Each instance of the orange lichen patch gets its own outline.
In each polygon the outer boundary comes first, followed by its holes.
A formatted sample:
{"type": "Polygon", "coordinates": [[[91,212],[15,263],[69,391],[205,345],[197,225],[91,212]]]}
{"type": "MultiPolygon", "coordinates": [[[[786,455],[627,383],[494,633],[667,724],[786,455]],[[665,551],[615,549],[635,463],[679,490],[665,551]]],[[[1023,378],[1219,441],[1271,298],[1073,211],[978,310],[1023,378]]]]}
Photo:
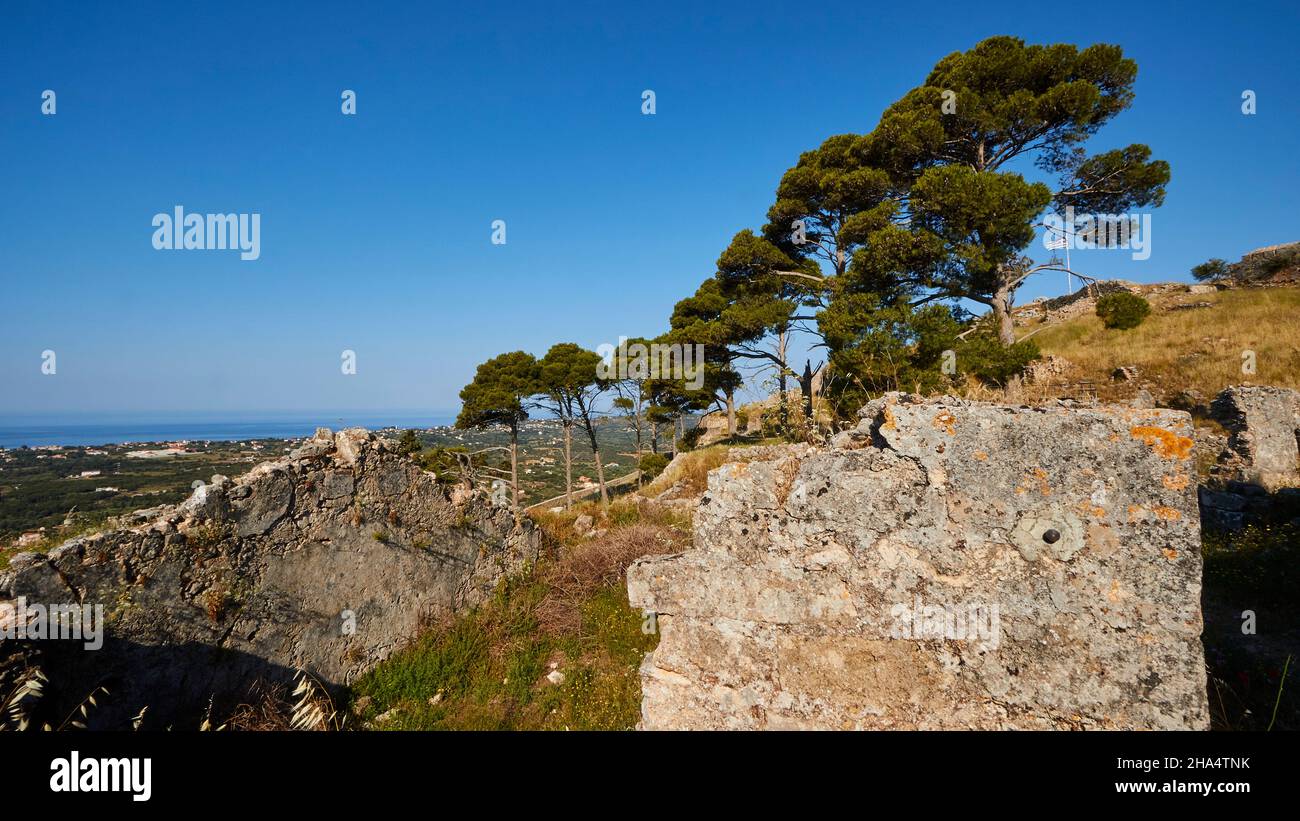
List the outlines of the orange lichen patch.
{"type": "Polygon", "coordinates": [[[889,430],[893,430],[897,429],[897,420],[892,410],[891,406],[887,404],[883,409],[884,420],[881,425],[881,429],[889,430]]]}
{"type": "Polygon", "coordinates": [[[1050,495],[1052,491],[1048,479],[1048,474],[1043,468],[1035,468],[1033,471],[1033,476],[1037,481],[1039,485],[1039,491],[1044,496],[1050,495]]]}
{"type": "Polygon", "coordinates": [[[777,470],[778,474],[775,492],[779,504],[785,504],[793,487],[795,479],[799,473],[800,462],[799,458],[788,458],[779,463],[777,470]]]}
{"type": "Polygon", "coordinates": [[[1154,510],[1157,517],[1167,521],[1173,521],[1181,518],[1181,513],[1176,509],[1164,506],[1157,506],[1154,510]]]}
{"type": "Polygon", "coordinates": [[[1103,518],[1106,514],[1105,508],[1096,505],[1085,499],[1077,502],[1076,507],[1084,516],[1091,516],[1095,518],[1103,518]]]}
{"type": "Polygon", "coordinates": [[[1128,515],[1129,521],[1135,521],[1141,518],[1144,512],[1144,508],[1138,504],[1131,504],[1128,508],[1128,515]]]}
{"type": "Polygon", "coordinates": [[[1118,580],[1112,580],[1111,585],[1106,597],[1112,602],[1118,602],[1121,597],[1121,588],[1118,580]]]}
{"type": "Polygon", "coordinates": [[[935,429],[943,431],[951,435],[955,435],[955,427],[956,417],[951,413],[947,411],[942,411],[932,419],[932,425],[935,429]]]}
{"type": "Polygon", "coordinates": [[[1162,551],[1164,555],[1167,559],[1171,561],[1175,560],[1178,556],[1178,552],[1174,549],[1170,548],[1164,548],[1162,551]]]}
{"type": "Polygon", "coordinates": [[[1162,428],[1153,426],[1134,426],[1130,431],[1131,436],[1142,440],[1163,458],[1185,460],[1190,456],[1193,443],[1192,438],[1180,436],[1162,428]]]}
{"type": "Polygon", "coordinates": [[[1177,491],[1185,490],[1189,483],[1188,476],[1181,474],[1175,474],[1163,477],[1162,482],[1166,489],[1177,491]]]}
{"type": "Polygon", "coordinates": [[[983,451],[975,451],[973,454],[974,458],[980,461],[986,461],[988,458],[988,454],[983,451]]]}

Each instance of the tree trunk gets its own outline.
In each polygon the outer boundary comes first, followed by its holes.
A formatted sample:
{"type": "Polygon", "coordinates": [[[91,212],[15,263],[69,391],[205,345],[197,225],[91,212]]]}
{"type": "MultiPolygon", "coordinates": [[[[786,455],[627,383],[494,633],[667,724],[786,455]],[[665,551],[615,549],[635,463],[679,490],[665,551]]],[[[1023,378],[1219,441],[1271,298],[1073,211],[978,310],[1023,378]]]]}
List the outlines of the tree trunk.
{"type": "Polygon", "coordinates": [[[736,437],[736,414],[734,396],[734,390],[728,389],[726,393],[727,407],[727,415],[728,435],[730,439],[736,437]]]}
{"type": "Polygon", "coordinates": [[[813,396],[812,392],[813,372],[810,365],[810,361],[806,360],[805,368],[800,380],[800,387],[802,395],[805,419],[811,429],[813,421],[813,396]]]}
{"type": "Polygon", "coordinates": [[[1002,345],[1009,346],[1015,343],[1013,319],[1011,311],[1013,296],[1011,289],[1005,285],[999,285],[993,296],[991,308],[997,326],[999,340],[1002,345]]]}
{"type": "Polygon", "coordinates": [[[642,399],[639,391],[634,408],[634,424],[636,452],[638,456],[641,454],[643,445],[642,438],[642,399]]]}
{"type": "Polygon", "coordinates": [[[603,465],[593,424],[589,416],[584,416],[584,426],[588,434],[593,455],[596,465],[596,469],[602,507],[608,508],[608,495],[604,478],[603,465]]]}
{"type": "Polygon", "coordinates": [[[778,383],[779,399],[779,416],[782,432],[788,431],[789,423],[789,414],[786,391],[787,387],[785,362],[786,358],[787,336],[783,329],[778,335],[777,346],[777,353],[779,373],[778,383]]]}
{"type": "Polygon", "coordinates": [[[657,421],[652,420],[649,422],[651,437],[651,452],[657,454],[658,452],[659,430],[659,425],[657,421]]]}
{"type": "Polygon", "coordinates": [[[571,433],[572,425],[572,420],[565,418],[563,422],[564,444],[564,456],[566,487],[565,502],[566,510],[571,509],[572,505],[572,467],[571,444],[572,437],[571,433]]]}

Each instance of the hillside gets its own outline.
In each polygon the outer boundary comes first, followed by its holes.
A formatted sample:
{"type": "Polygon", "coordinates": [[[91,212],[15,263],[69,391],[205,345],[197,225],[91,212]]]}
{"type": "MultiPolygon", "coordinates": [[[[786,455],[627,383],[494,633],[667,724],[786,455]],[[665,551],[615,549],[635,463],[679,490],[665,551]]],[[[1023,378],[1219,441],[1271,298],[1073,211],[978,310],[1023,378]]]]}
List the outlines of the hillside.
{"type": "Polygon", "coordinates": [[[1189,406],[1200,405],[1231,384],[1262,384],[1300,388],[1300,340],[1293,324],[1300,313],[1300,287],[1288,286],[1211,290],[1202,285],[1193,292],[1185,285],[1140,286],[1141,293],[1152,303],[1152,312],[1140,326],[1127,331],[1105,329],[1088,302],[1066,318],[1034,318],[1034,305],[1022,307],[1018,338],[1032,338],[1044,353],[1066,359],[1053,381],[1063,385],[1091,379],[1101,399],[1129,399],[1144,387],[1160,405],[1189,406]],[[1136,367],[1137,379],[1119,381],[1111,376],[1120,367],[1136,367]],[[1243,356],[1254,351],[1255,374],[1243,373],[1243,356]]]}

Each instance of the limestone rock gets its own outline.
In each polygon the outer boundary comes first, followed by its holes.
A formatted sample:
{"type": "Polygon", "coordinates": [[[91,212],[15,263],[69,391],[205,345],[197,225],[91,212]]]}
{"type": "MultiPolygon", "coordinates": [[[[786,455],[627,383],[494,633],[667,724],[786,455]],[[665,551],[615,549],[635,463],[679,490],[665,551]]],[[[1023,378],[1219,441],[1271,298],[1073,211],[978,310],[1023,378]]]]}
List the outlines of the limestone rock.
{"type": "Polygon", "coordinates": [[[242,702],[256,678],[288,683],[300,667],[331,688],[349,682],[416,635],[423,620],[444,617],[485,599],[503,576],[538,558],[539,537],[529,520],[517,525],[511,512],[494,507],[483,490],[458,486],[456,496],[407,458],[385,450],[362,428],[333,435],[322,429],[299,454],[259,465],[234,481],[219,476],[197,488],[184,504],[125,516],[115,529],[72,540],[47,555],[18,554],[0,576],[0,599],[26,598],[28,602],[102,604],[109,629],[102,649],[87,652],[81,642],[39,642],[44,671],[65,703],[52,706],[66,714],[98,684],[107,684],[111,694],[91,716],[92,727],[128,727],[130,718],[148,705],[146,726],[194,727],[212,695],[218,709],[242,702]]]}
{"type": "Polygon", "coordinates": [[[696,517],[694,547],[681,554],[639,559],[627,572],[629,599],[635,608],[655,613],[662,640],[642,664],[642,726],[648,729],[689,728],[1206,728],[1208,721],[1200,606],[1201,557],[1190,418],[1185,412],[1115,407],[1006,408],[948,398],[927,402],[894,393],[865,407],[857,430],[838,435],[828,449],[793,446],[732,450],[735,460],[714,471],[696,517]]]}
{"type": "Polygon", "coordinates": [[[1296,442],[1300,431],[1300,392],[1286,388],[1259,386],[1233,386],[1223,391],[1211,404],[1211,412],[1228,430],[1228,451],[1220,460],[1222,473],[1269,489],[1296,484],[1300,479],[1300,448],[1296,442]]]}

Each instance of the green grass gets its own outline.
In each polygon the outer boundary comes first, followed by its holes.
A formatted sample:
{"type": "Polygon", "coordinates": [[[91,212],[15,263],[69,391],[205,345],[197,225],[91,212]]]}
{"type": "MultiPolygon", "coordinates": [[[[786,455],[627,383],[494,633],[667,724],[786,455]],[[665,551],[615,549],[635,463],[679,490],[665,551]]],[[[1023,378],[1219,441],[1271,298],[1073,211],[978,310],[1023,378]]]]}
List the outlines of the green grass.
{"type": "Polygon", "coordinates": [[[1203,635],[1210,681],[1209,692],[1213,726],[1217,729],[1253,730],[1276,729],[1300,730],[1300,685],[1293,660],[1300,657],[1300,599],[1295,595],[1300,579],[1300,527],[1286,524],[1250,527],[1235,534],[1206,532],[1203,539],[1205,631],[1203,635]],[[1243,633],[1244,612],[1249,610],[1255,614],[1255,633],[1243,633]]]}
{"type": "Polygon", "coordinates": [[[475,730],[624,730],[633,728],[639,717],[640,702],[639,663],[658,637],[641,633],[641,616],[630,608],[621,583],[604,586],[582,604],[582,626],[578,631],[554,636],[541,629],[533,612],[548,590],[540,568],[501,585],[491,601],[431,631],[366,674],[352,687],[352,705],[367,697],[370,703],[358,716],[378,730],[470,729],[475,730]],[[566,679],[556,686],[545,679],[555,661],[566,679]],[[392,710],[390,718],[376,723],[375,718],[392,710]]]}
{"type": "Polygon", "coordinates": [[[1300,598],[1296,594],[1300,587],[1300,529],[1289,524],[1251,526],[1235,533],[1206,532],[1204,536],[1205,580],[1219,593],[1237,596],[1249,596],[1261,605],[1275,608],[1293,618],[1293,622],[1300,625],[1300,598]]]}

